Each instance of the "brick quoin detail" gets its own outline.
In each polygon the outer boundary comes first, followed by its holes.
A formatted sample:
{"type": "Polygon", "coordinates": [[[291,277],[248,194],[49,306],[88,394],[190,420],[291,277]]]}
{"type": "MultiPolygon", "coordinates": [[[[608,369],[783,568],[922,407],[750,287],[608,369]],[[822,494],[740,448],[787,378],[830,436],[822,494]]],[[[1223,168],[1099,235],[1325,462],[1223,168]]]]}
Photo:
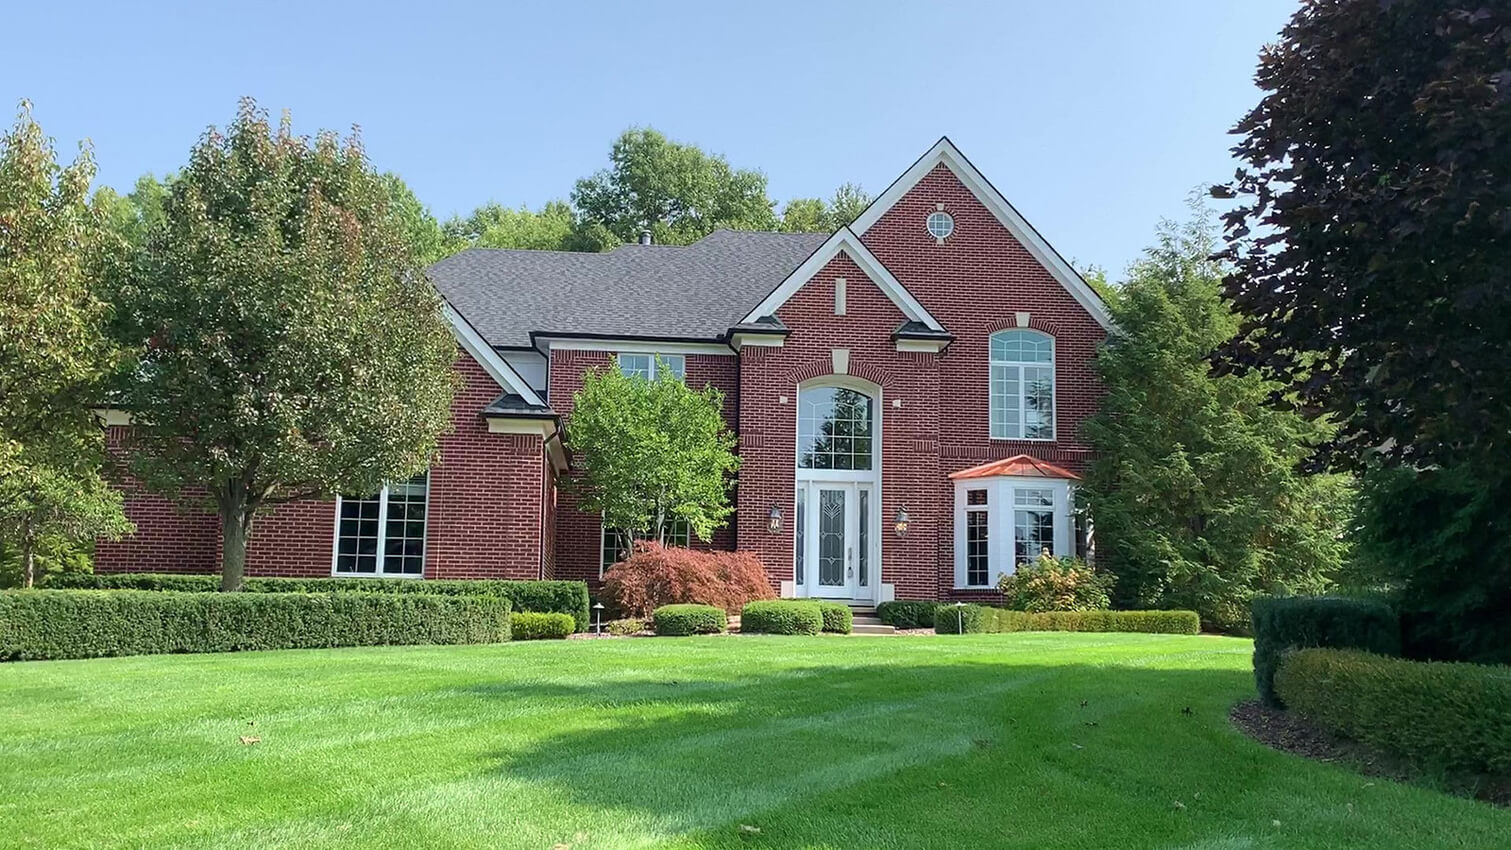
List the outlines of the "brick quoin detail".
{"type": "MultiPolygon", "coordinates": [[[[463,352],[455,365],[462,382],[453,401],[451,427],[440,439],[440,456],[430,471],[425,578],[497,578],[532,579],[540,576],[544,559],[541,550],[546,461],[540,436],[490,433],[479,412],[502,392],[481,366],[463,352]]],[[[213,573],[220,569],[220,520],[215,513],[197,505],[181,507],[140,487],[129,475],[119,474],[127,515],[137,526],[136,533],[119,542],[98,541],[94,566],[101,572],[130,571],[213,573]]],[[[308,500],[280,505],[257,516],[248,548],[247,575],[254,576],[322,577],[331,575],[335,528],[335,500],[308,500]]],[[[124,456],[128,428],[114,427],[107,430],[107,444],[117,458],[124,456]]]]}

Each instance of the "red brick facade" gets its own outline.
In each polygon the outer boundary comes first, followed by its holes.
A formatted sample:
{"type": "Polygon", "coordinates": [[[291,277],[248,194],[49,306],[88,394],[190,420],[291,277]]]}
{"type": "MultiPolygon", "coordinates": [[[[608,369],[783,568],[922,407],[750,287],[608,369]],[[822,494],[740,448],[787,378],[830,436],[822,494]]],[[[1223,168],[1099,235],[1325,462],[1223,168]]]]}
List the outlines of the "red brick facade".
{"type": "MultiPolygon", "coordinates": [[[[424,573],[425,578],[498,578],[531,579],[540,577],[549,558],[542,548],[543,531],[553,520],[547,508],[548,467],[541,435],[491,433],[480,412],[501,394],[499,386],[475,360],[463,353],[456,364],[463,381],[454,401],[451,428],[440,440],[440,456],[430,471],[424,573]]],[[[127,516],[137,525],[136,533],[120,542],[98,542],[94,564],[99,571],[210,572],[219,570],[220,528],[218,517],[200,507],[177,508],[128,479],[124,484],[127,516]]],[[[247,575],[312,577],[331,576],[335,541],[335,500],[283,504],[256,519],[248,548],[247,575]]],[[[118,450],[127,436],[125,427],[112,427],[106,438],[118,450]]]]}
{"type": "MultiPolygon", "coordinates": [[[[742,464],[735,495],[738,512],[707,546],[754,551],[766,565],[774,587],[792,579],[797,415],[800,384],[836,379],[836,349],[848,353],[842,377],[871,391],[881,434],[880,497],[881,583],[894,598],[972,598],[986,592],[954,590],[954,491],[949,474],[991,460],[1025,453],[1080,473],[1090,456],[1079,429],[1102,396],[1092,366],[1104,327],[942,161],[862,229],[859,239],[896,282],[954,337],[941,351],[900,351],[892,335],[909,316],[884,290],[886,273],[867,275],[865,259],[839,252],[774,310],[788,331],[780,346],[728,347],[729,354],[708,352],[708,344],[665,343],[666,350],[685,354],[685,381],[694,388],[712,384],[725,394],[725,418],[738,435],[742,464]],[[1054,338],[1056,440],[996,440],[989,438],[989,335],[1024,322],[1054,338]],[[926,230],[925,220],[940,209],[954,217],[954,233],[941,243],[926,230]],[[846,310],[837,316],[834,282],[846,279],[846,310]],[[891,520],[902,509],[910,516],[906,535],[895,534],[891,520]],[[767,527],[773,506],[788,518],[776,534],[767,527]]],[[[430,478],[425,576],[429,578],[538,577],[599,581],[601,532],[599,517],[577,510],[578,500],[553,467],[544,439],[522,427],[493,433],[480,412],[504,391],[484,367],[464,353],[456,367],[465,380],[430,478]]],[[[125,542],[99,544],[97,564],[101,570],[213,571],[219,556],[218,521],[211,515],[181,511],[127,482],[127,511],[139,530],[125,542]]],[[[247,566],[252,575],[330,575],[335,527],[334,502],[309,502],[283,506],[258,520],[247,566]]],[[[573,400],[587,370],[611,367],[613,342],[550,345],[545,398],[569,434],[573,400]]],[[[621,344],[638,352],[656,347],[642,342],[621,344]]],[[[112,429],[111,442],[118,444],[124,432],[112,429]]]]}

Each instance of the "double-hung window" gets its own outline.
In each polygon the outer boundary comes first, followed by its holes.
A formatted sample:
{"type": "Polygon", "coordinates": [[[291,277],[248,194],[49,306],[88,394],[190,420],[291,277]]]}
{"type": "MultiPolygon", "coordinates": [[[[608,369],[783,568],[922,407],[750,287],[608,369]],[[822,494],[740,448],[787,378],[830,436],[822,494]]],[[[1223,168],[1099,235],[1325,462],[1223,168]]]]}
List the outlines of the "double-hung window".
{"type": "Polygon", "coordinates": [[[681,355],[642,353],[617,353],[616,358],[619,370],[627,376],[636,376],[649,380],[670,376],[680,381],[685,379],[685,357],[681,355]]]}
{"type": "Polygon", "coordinates": [[[990,335],[989,413],[990,437],[996,439],[1054,440],[1055,436],[1054,419],[1054,345],[1051,336],[1032,330],[1006,330],[990,335]]]}
{"type": "Polygon", "coordinates": [[[369,497],[339,497],[335,550],[333,558],[333,576],[377,576],[420,577],[423,573],[425,550],[428,491],[428,473],[423,473],[406,481],[391,483],[369,497]]]}

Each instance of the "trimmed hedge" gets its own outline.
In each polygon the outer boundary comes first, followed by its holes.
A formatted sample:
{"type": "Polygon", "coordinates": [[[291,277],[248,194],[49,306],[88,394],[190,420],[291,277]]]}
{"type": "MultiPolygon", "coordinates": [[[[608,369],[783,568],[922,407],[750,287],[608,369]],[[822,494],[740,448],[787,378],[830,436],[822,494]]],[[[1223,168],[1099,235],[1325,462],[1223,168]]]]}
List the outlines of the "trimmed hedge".
{"type": "Polygon", "coordinates": [[[1511,666],[1409,661],[1350,649],[1311,648],[1285,654],[1274,676],[1276,694],[1293,710],[1333,732],[1382,749],[1421,768],[1460,770],[1511,776],[1511,666]]]}
{"type": "Polygon", "coordinates": [[[714,634],[724,632],[728,626],[727,616],[724,610],[715,606],[692,603],[682,603],[662,606],[653,611],[653,629],[657,635],[670,636],[677,636],[703,634],[714,634]]]}
{"type": "Polygon", "coordinates": [[[767,600],[747,603],[741,611],[741,632],[795,635],[818,635],[825,624],[822,610],[816,602],[785,600],[767,600]]]}
{"type": "Polygon", "coordinates": [[[1270,706],[1283,706],[1283,701],[1276,694],[1273,683],[1276,669],[1285,653],[1293,650],[1315,647],[1352,648],[1389,656],[1399,656],[1402,650],[1399,615],[1387,604],[1379,601],[1336,597],[1264,597],[1255,599],[1251,607],[1254,643],[1253,663],[1257,689],[1263,701],[1270,706]]]}
{"type": "Polygon", "coordinates": [[[575,630],[575,619],[570,615],[557,612],[535,612],[523,611],[512,615],[511,621],[512,640],[565,639],[575,630]]]}
{"type": "Polygon", "coordinates": [[[500,597],[411,594],[253,594],[152,591],[33,590],[0,592],[0,660],[32,660],[152,654],[378,645],[492,643],[510,639],[510,601],[500,597]]]}
{"type": "Polygon", "coordinates": [[[899,629],[916,629],[933,628],[935,624],[935,611],[941,606],[938,602],[923,600],[897,600],[880,603],[876,606],[877,616],[884,623],[899,629]]]}
{"type": "MultiPolygon", "coordinates": [[[[245,579],[243,591],[251,593],[340,593],[351,592],[374,593],[420,593],[446,595],[483,595],[500,596],[511,600],[513,611],[556,612],[573,615],[577,631],[586,631],[590,624],[589,598],[586,582],[571,581],[449,580],[342,577],[310,578],[279,578],[258,577],[245,579]]],[[[220,579],[218,575],[191,574],[115,573],[75,573],[50,576],[47,588],[131,589],[163,591],[210,592],[219,591],[220,579]]]]}
{"type": "Polygon", "coordinates": [[[935,631],[942,634],[969,633],[1000,633],[1033,631],[1112,632],[1174,634],[1195,635],[1200,631],[1200,618],[1195,611],[1134,611],[1026,612],[969,604],[958,607],[946,604],[936,608],[935,631]]]}
{"type": "Polygon", "coordinates": [[[821,630],[827,633],[850,634],[853,629],[853,611],[847,604],[827,601],[818,601],[822,622],[821,630]]]}

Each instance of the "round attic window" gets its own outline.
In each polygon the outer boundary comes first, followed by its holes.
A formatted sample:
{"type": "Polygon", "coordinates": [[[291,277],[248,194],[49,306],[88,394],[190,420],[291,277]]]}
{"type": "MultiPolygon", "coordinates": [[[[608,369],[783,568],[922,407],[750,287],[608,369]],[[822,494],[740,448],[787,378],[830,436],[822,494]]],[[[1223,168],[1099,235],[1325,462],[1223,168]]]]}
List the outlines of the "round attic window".
{"type": "Polygon", "coordinates": [[[949,237],[954,232],[954,222],[952,216],[945,212],[940,211],[929,214],[926,224],[928,232],[938,240],[943,240],[949,237]]]}

